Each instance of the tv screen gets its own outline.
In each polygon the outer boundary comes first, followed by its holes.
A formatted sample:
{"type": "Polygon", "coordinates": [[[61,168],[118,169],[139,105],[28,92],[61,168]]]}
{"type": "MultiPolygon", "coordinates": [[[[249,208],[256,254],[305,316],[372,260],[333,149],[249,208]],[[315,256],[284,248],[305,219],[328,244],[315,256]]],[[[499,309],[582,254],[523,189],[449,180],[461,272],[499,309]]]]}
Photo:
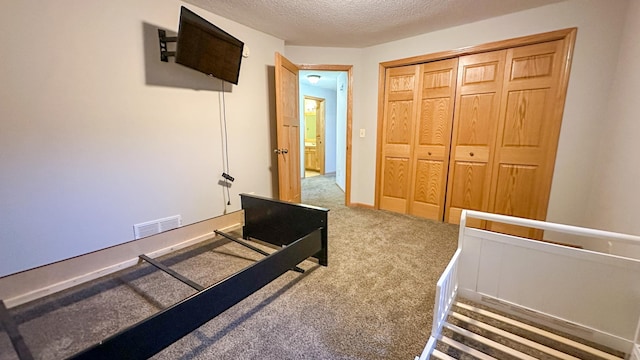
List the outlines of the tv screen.
{"type": "Polygon", "coordinates": [[[181,10],[176,49],[175,62],[209,75],[237,85],[242,57],[244,43],[183,6],[181,10]]]}

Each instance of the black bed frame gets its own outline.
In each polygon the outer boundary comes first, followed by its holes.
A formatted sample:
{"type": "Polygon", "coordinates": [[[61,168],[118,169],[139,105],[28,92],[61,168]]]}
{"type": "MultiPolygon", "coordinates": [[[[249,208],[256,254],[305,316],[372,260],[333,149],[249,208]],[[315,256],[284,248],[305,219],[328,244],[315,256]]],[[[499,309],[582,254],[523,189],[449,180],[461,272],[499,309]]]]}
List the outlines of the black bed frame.
{"type": "MultiPolygon", "coordinates": [[[[143,255],[141,258],[196,289],[197,293],[139,322],[68,358],[76,360],[85,359],[147,359],[172,344],[255,292],[289,270],[303,271],[295,266],[309,257],[316,257],[320,265],[328,266],[327,252],[328,210],[312,206],[289,203],[253,195],[241,194],[242,208],[245,214],[243,233],[245,239],[253,238],[282,248],[271,254],[266,254],[261,250],[253,249],[267,255],[264,259],[211,286],[205,288],[189,280],[167,268],[158,262],[143,255]]],[[[18,332],[12,340],[21,360],[33,359],[18,332]]],[[[233,240],[247,247],[254,247],[239,240],[233,240]]],[[[5,324],[5,328],[13,328],[15,324],[5,324]]],[[[216,231],[216,233],[229,238],[229,235],[216,231]]],[[[0,312],[8,315],[2,305],[0,312]]]]}

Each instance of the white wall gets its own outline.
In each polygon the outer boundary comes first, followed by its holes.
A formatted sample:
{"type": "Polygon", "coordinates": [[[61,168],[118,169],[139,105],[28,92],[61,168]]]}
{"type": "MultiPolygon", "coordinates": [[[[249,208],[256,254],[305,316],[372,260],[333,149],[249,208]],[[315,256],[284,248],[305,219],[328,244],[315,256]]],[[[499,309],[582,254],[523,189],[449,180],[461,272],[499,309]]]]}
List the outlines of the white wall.
{"type": "MultiPolygon", "coordinates": [[[[603,119],[610,118],[607,114],[609,93],[617,61],[623,25],[628,2],[624,0],[615,1],[601,0],[570,0],[563,2],[443,30],[363,49],[359,53],[361,61],[354,64],[354,93],[353,138],[352,199],[353,203],[374,204],[375,186],[378,74],[379,62],[459,48],[571,27],[578,27],[578,31],[559,145],[548,213],[548,221],[582,225],[590,225],[585,221],[586,212],[595,210],[587,207],[594,174],[598,169],[594,161],[601,150],[597,148],[607,124],[603,119]],[[361,127],[366,129],[366,138],[359,138],[355,136],[361,127]]],[[[286,46],[286,52],[294,61],[310,63],[339,63],[353,54],[354,50],[348,48],[343,56],[334,49],[286,46]]]]}
{"type": "Polygon", "coordinates": [[[188,5],[192,9],[245,42],[251,49],[251,57],[243,60],[239,84],[225,94],[229,142],[230,172],[236,179],[231,190],[231,205],[226,208],[222,188],[218,183],[222,169],[222,147],[219,92],[147,85],[143,33],[145,23],[177,31],[180,2],[173,0],[116,0],[108,2],[48,1],[26,0],[3,2],[0,13],[0,47],[3,51],[0,74],[0,276],[130,240],[133,236],[132,224],[181,213],[184,223],[192,223],[240,208],[237,193],[251,191],[267,196],[273,195],[275,163],[272,153],[272,70],[275,51],[284,51],[284,42],[188,5]]]}
{"type": "Polygon", "coordinates": [[[610,93],[607,111],[599,120],[604,128],[599,141],[592,144],[596,154],[592,173],[595,177],[588,206],[587,221],[599,228],[635,234],[640,234],[640,190],[637,183],[640,178],[640,113],[637,108],[640,91],[640,43],[638,39],[640,32],[640,1],[632,0],[627,11],[625,24],[616,71],[610,93]]]}

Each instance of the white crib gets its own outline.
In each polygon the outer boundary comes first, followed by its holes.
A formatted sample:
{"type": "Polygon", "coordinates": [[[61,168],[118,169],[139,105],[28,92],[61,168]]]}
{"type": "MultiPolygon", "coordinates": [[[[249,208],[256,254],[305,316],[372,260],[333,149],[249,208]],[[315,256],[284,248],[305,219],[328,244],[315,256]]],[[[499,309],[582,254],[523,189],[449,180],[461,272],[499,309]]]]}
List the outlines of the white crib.
{"type": "MultiPolygon", "coordinates": [[[[452,311],[453,306],[466,308],[470,306],[457,302],[460,298],[539,324],[544,328],[548,328],[617,350],[629,359],[640,360],[640,259],[609,253],[611,249],[640,247],[640,237],[467,210],[461,216],[458,248],[437,284],[431,336],[423,352],[416,360],[425,360],[430,358],[447,359],[453,358],[435,349],[438,341],[443,341],[443,327],[454,331],[469,332],[447,322],[451,315],[474,321],[452,311]],[[545,234],[560,233],[571,236],[594,239],[605,244],[576,248],[522,238],[466,226],[468,218],[543,229],[545,234]]],[[[554,357],[572,359],[576,357],[542,346],[537,349],[554,357]]],[[[487,340],[500,350],[516,357],[527,359],[531,356],[501,348],[501,344],[487,340]]],[[[596,358],[621,359],[598,350],[586,350],[596,358]]],[[[471,355],[478,358],[491,358],[475,349],[468,349],[471,355]]],[[[532,346],[527,339],[515,339],[527,346],[532,346]]],[[[566,340],[576,346],[583,346],[576,341],[566,340]]],[[[482,342],[482,336],[470,334],[482,342]]]]}

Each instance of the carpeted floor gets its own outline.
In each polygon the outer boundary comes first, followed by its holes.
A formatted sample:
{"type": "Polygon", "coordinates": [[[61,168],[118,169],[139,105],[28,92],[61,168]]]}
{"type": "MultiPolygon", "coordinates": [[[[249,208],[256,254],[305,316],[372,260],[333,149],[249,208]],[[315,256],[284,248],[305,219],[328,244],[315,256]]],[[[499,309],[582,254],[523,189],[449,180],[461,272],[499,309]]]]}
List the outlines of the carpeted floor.
{"type": "MultiPolygon", "coordinates": [[[[412,359],[421,352],[429,336],[436,281],[456,248],[458,227],[399,214],[344,206],[344,195],[330,175],[303,179],[303,203],[329,208],[329,267],[322,267],[311,261],[305,261],[299,266],[308,270],[305,274],[289,272],[158,354],[153,359],[412,359]]],[[[129,325],[133,324],[193,293],[191,289],[147,264],[142,265],[10,310],[36,359],[59,359],[70,355],[129,325]]],[[[198,246],[161,258],[165,264],[202,285],[211,285],[262,257],[220,237],[198,246]]],[[[18,359],[4,331],[0,333],[0,359],[18,359]]]]}

